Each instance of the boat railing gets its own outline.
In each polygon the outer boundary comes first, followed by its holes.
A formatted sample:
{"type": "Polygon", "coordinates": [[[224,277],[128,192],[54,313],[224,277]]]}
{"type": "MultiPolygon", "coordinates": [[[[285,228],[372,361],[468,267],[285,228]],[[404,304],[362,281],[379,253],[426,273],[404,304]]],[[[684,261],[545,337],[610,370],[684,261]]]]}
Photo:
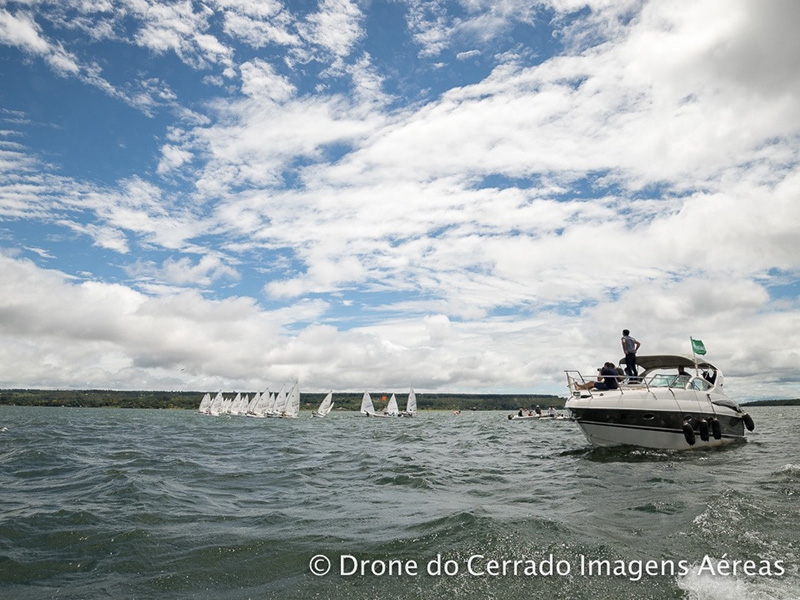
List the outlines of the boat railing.
{"type": "MultiPolygon", "coordinates": [[[[650,392],[654,389],[691,389],[701,392],[709,392],[715,389],[715,385],[700,377],[675,374],[652,373],[647,376],[630,377],[623,375],[617,376],[619,393],[624,395],[626,390],[630,391],[634,390],[638,391],[645,390],[650,392]]],[[[587,381],[596,381],[596,375],[587,380],[580,371],[572,370],[565,371],[568,383],[568,388],[573,396],[588,395],[593,397],[592,390],[578,389],[577,385],[585,385],[587,381]]]]}
{"type": "MultiPolygon", "coordinates": [[[[635,390],[639,391],[643,389],[650,391],[652,377],[649,381],[642,377],[630,377],[626,375],[617,375],[619,393],[624,395],[626,390],[635,390]]],[[[579,389],[577,385],[586,385],[587,379],[578,370],[565,370],[568,383],[568,388],[573,396],[578,397],[582,395],[594,396],[592,392],[598,390],[584,389],[579,389]]],[[[597,376],[592,376],[588,381],[595,381],[597,376]]]]}
{"type": "Polygon", "coordinates": [[[591,389],[583,389],[578,387],[578,385],[585,386],[588,381],[596,381],[596,375],[588,379],[584,377],[582,373],[576,370],[567,370],[565,372],[568,383],[568,388],[572,396],[577,397],[593,397],[594,395],[591,389]]]}

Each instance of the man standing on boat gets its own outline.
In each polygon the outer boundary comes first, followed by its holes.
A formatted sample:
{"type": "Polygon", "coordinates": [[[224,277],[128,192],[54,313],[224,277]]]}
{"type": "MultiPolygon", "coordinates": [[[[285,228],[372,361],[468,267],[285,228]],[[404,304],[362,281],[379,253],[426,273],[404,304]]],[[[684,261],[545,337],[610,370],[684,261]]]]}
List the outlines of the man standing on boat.
{"type": "Polygon", "coordinates": [[[625,357],[625,361],[626,365],[625,372],[629,380],[638,376],[636,364],[636,353],[641,345],[639,341],[632,337],[628,329],[624,329],[622,332],[621,344],[625,357]]]}

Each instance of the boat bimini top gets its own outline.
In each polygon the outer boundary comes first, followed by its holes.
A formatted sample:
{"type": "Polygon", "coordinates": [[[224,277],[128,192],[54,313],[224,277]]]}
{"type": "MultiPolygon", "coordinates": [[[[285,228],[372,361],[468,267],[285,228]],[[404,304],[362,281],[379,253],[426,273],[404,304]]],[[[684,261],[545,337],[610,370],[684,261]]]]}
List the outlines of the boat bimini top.
{"type": "MultiPolygon", "coordinates": [[[[697,362],[692,358],[680,355],[658,355],[638,356],[637,354],[636,361],[637,367],[643,368],[645,372],[639,376],[646,375],[653,371],[661,369],[676,369],[681,366],[687,369],[697,367],[697,369],[716,371],[720,376],[721,373],[714,365],[704,360],[698,360],[697,362]]],[[[619,361],[620,366],[625,366],[625,360],[624,358],[619,361]]]]}

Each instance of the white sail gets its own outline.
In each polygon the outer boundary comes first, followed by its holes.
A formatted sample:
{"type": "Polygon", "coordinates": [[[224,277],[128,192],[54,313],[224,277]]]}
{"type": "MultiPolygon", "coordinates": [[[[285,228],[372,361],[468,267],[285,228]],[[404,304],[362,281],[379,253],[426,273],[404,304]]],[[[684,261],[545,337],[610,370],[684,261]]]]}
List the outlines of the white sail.
{"type": "Polygon", "coordinates": [[[399,415],[399,410],[395,394],[393,393],[391,396],[384,413],[390,416],[395,416],[399,415]]]}
{"type": "Polygon", "coordinates": [[[207,414],[210,412],[210,408],[212,401],[210,393],[205,393],[198,408],[199,413],[207,414]]]}
{"type": "Polygon", "coordinates": [[[216,394],[216,395],[210,407],[209,412],[212,416],[217,416],[221,413],[224,401],[224,398],[221,391],[216,394]]]}
{"type": "Polygon", "coordinates": [[[248,412],[248,416],[263,418],[267,416],[268,406],[270,398],[270,392],[266,391],[258,395],[258,400],[254,402],[248,412]]]}
{"type": "Polygon", "coordinates": [[[316,412],[312,412],[312,416],[319,417],[324,417],[330,413],[334,405],[332,397],[332,391],[330,391],[325,397],[316,412]]]}
{"type": "Polygon", "coordinates": [[[362,414],[371,415],[375,413],[375,411],[372,400],[368,392],[365,391],[363,396],[360,410],[362,414]]]}
{"type": "Polygon", "coordinates": [[[275,392],[271,392],[268,397],[266,402],[264,412],[265,416],[274,416],[275,413],[275,409],[277,401],[277,397],[275,392]]]}
{"type": "Polygon", "coordinates": [[[236,395],[231,403],[228,413],[232,415],[237,415],[240,413],[240,409],[242,402],[242,395],[238,391],[236,395]]]}
{"type": "Polygon", "coordinates": [[[252,415],[255,408],[261,400],[262,396],[261,392],[256,392],[253,397],[247,405],[243,410],[243,414],[248,415],[252,415]]]}
{"type": "Polygon", "coordinates": [[[286,399],[285,407],[281,413],[281,417],[288,418],[296,418],[299,416],[300,406],[300,392],[298,383],[296,382],[291,389],[286,399]]]}
{"type": "Polygon", "coordinates": [[[281,388],[275,399],[274,403],[271,405],[271,409],[268,413],[268,415],[276,416],[280,416],[285,410],[287,401],[287,396],[284,390],[285,386],[284,384],[281,388]]]}
{"type": "Polygon", "coordinates": [[[405,410],[406,414],[410,415],[414,415],[417,410],[417,402],[415,393],[412,387],[409,393],[405,410]]]}

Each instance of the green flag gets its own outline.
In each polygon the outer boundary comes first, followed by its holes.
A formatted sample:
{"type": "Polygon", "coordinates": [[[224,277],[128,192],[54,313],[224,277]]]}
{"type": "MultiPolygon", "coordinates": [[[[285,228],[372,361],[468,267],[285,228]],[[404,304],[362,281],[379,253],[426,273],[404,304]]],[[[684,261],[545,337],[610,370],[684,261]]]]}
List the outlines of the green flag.
{"type": "Polygon", "coordinates": [[[693,350],[693,353],[700,355],[706,355],[706,349],[702,341],[690,337],[693,350]]]}

